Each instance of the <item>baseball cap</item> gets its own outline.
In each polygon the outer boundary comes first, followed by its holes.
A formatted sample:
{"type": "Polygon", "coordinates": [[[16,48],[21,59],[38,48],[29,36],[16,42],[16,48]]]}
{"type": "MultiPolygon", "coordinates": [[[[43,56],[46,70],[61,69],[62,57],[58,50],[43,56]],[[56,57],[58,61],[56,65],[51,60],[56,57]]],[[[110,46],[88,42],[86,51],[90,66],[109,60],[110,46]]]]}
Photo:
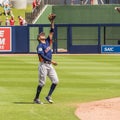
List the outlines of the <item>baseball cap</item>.
{"type": "Polygon", "coordinates": [[[42,32],[38,35],[41,36],[45,36],[45,34],[46,33],[42,32]]]}
{"type": "Polygon", "coordinates": [[[42,32],[38,34],[37,39],[38,41],[40,36],[41,36],[42,39],[42,35],[44,40],[45,36],[44,38],[45,34],[46,33],[42,32]]]}

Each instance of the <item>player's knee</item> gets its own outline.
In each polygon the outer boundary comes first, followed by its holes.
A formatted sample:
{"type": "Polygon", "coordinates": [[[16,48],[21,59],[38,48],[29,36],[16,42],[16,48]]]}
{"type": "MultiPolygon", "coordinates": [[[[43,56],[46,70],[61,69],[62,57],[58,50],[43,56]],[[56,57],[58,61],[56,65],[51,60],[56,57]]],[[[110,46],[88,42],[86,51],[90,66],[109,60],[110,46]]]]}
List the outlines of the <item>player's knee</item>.
{"type": "Polygon", "coordinates": [[[44,84],[39,84],[39,86],[44,87],[46,85],[44,84]]]}
{"type": "Polygon", "coordinates": [[[45,83],[43,82],[41,82],[40,81],[39,86],[44,87],[45,83]]]}

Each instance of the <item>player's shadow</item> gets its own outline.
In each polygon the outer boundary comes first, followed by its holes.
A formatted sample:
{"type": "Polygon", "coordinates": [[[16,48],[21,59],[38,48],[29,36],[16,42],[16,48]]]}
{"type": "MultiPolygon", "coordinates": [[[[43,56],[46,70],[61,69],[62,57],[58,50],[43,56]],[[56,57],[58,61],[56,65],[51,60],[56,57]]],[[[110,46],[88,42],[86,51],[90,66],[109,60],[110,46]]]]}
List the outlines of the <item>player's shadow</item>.
{"type": "Polygon", "coordinates": [[[12,102],[15,104],[34,104],[34,102],[12,102]]]}
{"type": "MultiPolygon", "coordinates": [[[[36,104],[33,102],[12,102],[15,104],[36,104]]],[[[51,103],[45,102],[42,104],[49,104],[51,103]]]]}

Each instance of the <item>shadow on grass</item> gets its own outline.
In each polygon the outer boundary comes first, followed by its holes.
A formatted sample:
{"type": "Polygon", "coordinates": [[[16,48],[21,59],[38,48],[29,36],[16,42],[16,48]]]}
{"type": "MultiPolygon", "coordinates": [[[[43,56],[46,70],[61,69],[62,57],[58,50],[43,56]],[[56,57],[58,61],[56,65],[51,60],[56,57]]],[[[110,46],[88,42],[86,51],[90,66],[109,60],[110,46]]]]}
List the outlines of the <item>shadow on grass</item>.
{"type": "Polygon", "coordinates": [[[33,102],[12,102],[15,104],[36,104],[33,102]]]}
{"type": "MultiPolygon", "coordinates": [[[[31,102],[12,102],[15,104],[35,104],[37,103],[31,102]]],[[[51,104],[46,102],[45,102],[42,104],[51,104]]]]}

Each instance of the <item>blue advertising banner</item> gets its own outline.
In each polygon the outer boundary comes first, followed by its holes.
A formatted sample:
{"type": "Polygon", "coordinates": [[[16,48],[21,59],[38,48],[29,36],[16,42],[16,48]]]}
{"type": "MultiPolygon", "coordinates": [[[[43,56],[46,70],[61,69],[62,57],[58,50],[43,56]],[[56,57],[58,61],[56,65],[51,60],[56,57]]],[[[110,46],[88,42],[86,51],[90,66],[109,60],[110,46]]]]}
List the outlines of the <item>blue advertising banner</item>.
{"type": "Polygon", "coordinates": [[[101,48],[101,53],[120,53],[120,45],[102,45],[101,48]]]}

